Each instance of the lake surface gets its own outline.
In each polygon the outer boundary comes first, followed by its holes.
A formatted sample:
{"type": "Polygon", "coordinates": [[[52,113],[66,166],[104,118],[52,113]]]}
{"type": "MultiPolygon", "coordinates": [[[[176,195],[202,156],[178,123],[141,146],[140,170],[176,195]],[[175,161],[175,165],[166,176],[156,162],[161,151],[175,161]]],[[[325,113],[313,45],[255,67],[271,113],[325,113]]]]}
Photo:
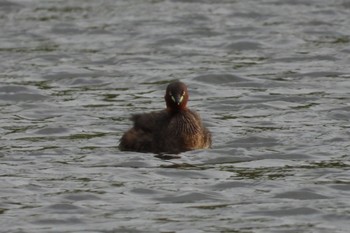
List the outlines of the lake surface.
{"type": "Polygon", "coordinates": [[[350,2],[343,0],[246,0],[201,1],[169,0],[120,1],[64,0],[1,0],[0,8],[0,231],[13,233],[28,232],[38,233],[57,232],[237,232],[242,233],[289,232],[346,233],[350,226],[350,120],[350,2]],[[164,108],[163,96],[167,83],[177,79],[186,83],[190,91],[189,106],[200,114],[213,135],[213,149],[183,152],[178,159],[161,159],[152,154],[122,152],[117,149],[119,137],[132,125],[128,118],[132,113],[146,112],[164,108]]]}

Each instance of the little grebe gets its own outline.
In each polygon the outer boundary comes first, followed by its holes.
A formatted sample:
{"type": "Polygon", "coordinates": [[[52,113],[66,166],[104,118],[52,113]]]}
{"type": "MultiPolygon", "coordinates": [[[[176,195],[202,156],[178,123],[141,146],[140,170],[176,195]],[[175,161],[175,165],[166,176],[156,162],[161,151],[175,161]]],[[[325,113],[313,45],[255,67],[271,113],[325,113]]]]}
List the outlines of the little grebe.
{"type": "Polygon", "coordinates": [[[168,153],[178,153],[190,150],[207,148],[211,148],[211,135],[207,128],[204,127],[198,114],[187,108],[187,104],[189,96],[186,85],[178,81],[168,84],[165,95],[165,100],[167,108],[161,111],[133,115],[131,119],[134,123],[133,127],[123,134],[119,146],[120,150],[128,151],[147,152],[159,153],[163,152],[168,153]]]}

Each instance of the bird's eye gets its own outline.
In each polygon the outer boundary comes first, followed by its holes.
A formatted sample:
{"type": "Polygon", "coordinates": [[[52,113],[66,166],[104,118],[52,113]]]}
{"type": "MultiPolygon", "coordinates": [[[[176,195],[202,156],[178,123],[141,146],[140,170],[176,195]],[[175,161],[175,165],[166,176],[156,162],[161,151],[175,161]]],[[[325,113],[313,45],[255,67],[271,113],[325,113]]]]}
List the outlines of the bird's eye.
{"type": "Polygon", "coordinates": [[[185,95],[185,91],[183,91],[182,94],[183,97],[185,95]]]}
{"type": "Polygon", "coordinates": [[[172,92],[170,90],[169,95],[172,96],[172,92]]]}

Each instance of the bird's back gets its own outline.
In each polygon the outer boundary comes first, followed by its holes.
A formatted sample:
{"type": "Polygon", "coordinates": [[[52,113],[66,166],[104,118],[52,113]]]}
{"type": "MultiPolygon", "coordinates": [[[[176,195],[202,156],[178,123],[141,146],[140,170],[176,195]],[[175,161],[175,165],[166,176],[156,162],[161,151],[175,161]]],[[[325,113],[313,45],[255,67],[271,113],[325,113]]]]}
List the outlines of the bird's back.
{"type": "Polygon", "coordinates": [[[125,150],[143,152],[148,152],[161,153],[159,152],[176,153],[196,149],[209,148],[211,145],[211,136],[209,132],[202,124],[202,122],[198,114],[189,110],[173,113],[163,110],[164,111],[139,114],[133,115],[131,119],[135,125],[122,136],[119,147],[121,150],[125,150]]]}

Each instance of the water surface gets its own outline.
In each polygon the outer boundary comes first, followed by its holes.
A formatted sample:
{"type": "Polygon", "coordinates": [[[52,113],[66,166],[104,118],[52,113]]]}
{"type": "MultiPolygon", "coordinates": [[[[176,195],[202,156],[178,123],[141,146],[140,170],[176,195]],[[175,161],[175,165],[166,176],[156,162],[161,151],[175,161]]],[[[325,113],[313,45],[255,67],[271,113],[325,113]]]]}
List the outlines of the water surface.
{"type": "Polygon", "coordinates": [[[349,99],[350,5],[345,1],[277,1],[272,0],[224,1],[183,1],[179,0],[115,1],[74,0],[70,1],[8,0],[0,3],[0,209],[0,223],[2,232],[258,232],[347,232],[350,225],[349,99]],[[178,159],[165,160],[148,154],[118,151],[117,145],[122,133],[130,127],[129,114],[162,109],[164,91],[168,82],[179,79],[188,84],[190,91],[190,107],[199,112],[213,135],[213,149],[183,152],[178,159]]]}

